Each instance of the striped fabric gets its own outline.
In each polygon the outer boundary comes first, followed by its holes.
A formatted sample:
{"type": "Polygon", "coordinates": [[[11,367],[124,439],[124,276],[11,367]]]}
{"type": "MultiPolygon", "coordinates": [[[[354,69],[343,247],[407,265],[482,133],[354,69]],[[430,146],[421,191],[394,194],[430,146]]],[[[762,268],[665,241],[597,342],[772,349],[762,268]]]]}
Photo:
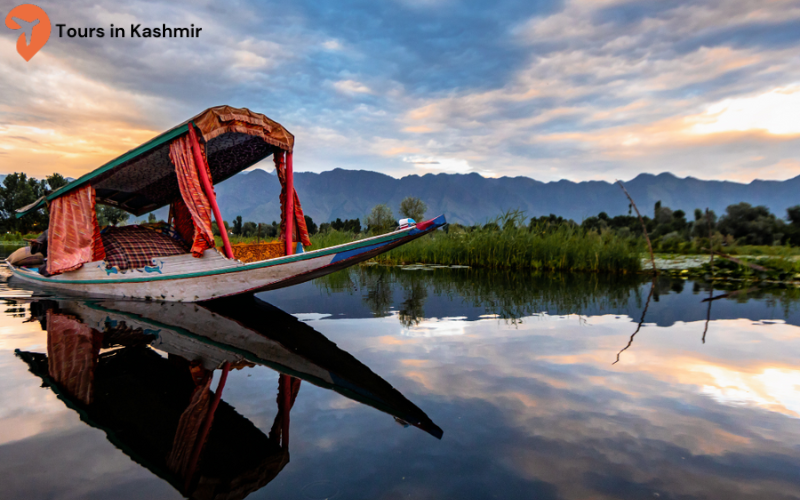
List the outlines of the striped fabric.
{"type": "Polygon", "coordinates": [[[186,250],[181,243],[167,235],[139,226],[133,225],[120,227],[107,227],[101,235],[106,252],[106,261],[109,268],[116,267],[120,270],[139,268],[154,265],[153,258],[184,254],[186,250]]]}
{"type": "Polygon", "coordinates": [[[174,473],[185,480],[191,471],[188,470],[193,452],[196,447],[205,445],[205,443],[198,443],[203,425],[207,417],[213,395],[210,389],[212,378],[212,371],[204,370],[204,378],[196,386],[193,391],[188,405],[181,415],[178,422],[178,426],[173,439],[172,448],[167,458],[167,467],[174,473]]]}
{"type": "MultiPolygon", "coordinates": [[[[206,249],[214,248],[214,239],[211,224],[211,208],[207,197],[202,188],[198,173],[193,156],[190,142],[187,136],[183,136],[174,140],[170,146],[170,158],[175,166],[181,196],[191,216],[194,226],[194,237],[191,252],[196,257],[201,257],[206,249]]],[[[202,163],[206,170],[210,180],[211,175],[206,161],[202,163]]]]}
{"type": "MultiPolygon", "coordinates": [[[[285,154],[282,150],[273,154],[273,159],[275,167],[282,189],[280,196],[281,211],[280,234],[280,239],[286,242],[285,233],[286,187],[285,154]]],[[[294,199],[295,219],[293,241],[299,241],[306,247],[310,247],[311,243],[306,224],[303,211],[296,190],[294,190],[294,199]]]]}
{"type": "Polygon", "coordinates": [[[71,316],[48,310],[46,314],[48,362],[48,370],[51,377],[69,394],[85,404],[91,404],[93,396],[94,375],[102,342],[103,334],[93,329],[71,316]]]}
{"type": "Polygon", "coordinates": [[[170,205],[170,216],[171,222],[177,232],[185,242],[193,242],[195,231],[191,213],[182,199],[177,199],[170,205]]]}
{"type": "Polygon", "coordinates": [[[52,275],[79,269],[85,263],[104,259],[105,253],[100,237],[95,210],[95,191],[93,187],[88,185],[53,200],[50,205],[50,219],[48,233],[48,253],[47,272],[52,275]]]}

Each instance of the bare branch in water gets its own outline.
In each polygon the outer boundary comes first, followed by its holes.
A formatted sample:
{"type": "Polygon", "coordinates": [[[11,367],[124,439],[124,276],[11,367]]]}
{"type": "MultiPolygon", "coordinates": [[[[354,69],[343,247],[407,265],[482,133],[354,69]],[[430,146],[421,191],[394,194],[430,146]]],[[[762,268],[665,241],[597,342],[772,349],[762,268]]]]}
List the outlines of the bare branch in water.
{"type": "MultiPolygon", "coordinates": [[[[713,299],[712,300],[713,290],[713,283],[709,292],[709,298],[704,300],[709,302],[708,303],[707,316],[703,333],[702,339],[702,343],[705,344],[706,335],[708,328],[710,320],[711,307],[713,299]]],[[[713,250],[712,252],[712,263],[713,261],[713,250]]],[[[712,274],[713,272],[713,266],[712,268],[712,274]]]]}
{"type": "Polygon", "coordinates": [[[619,351],[617,355],[616,360],[612,365],[617,364],[620,360],[620,355],[631,346],[635,336],[637,335],[641,328],[645,319],[646,314],[648,309],[651,298],[653,294],[656,283],[656,279],[654,276],[645,306],[640,320],[636,329],[633,334],[632,334],[628,343],[624,348],[619,351]]]}
{"type": "MultiPolygon", "coordinates": [[[[759,265],[751,263],[746,262],[726,254],[719,252],[716,254],[723,258],[731,261],[740,265],[746,266],[758,271],[765,272],[769,271],[769,269],[759,265]]],[[[702,250],[710,250],[705,248],[702,250]]]]}
{"type": "MultiPolygon", "coordinates": [[[[709,210],[710,209],[706,208],[706,213],[707,223],[709,234],[710,259],[710,265],[712,277],[714,277],[714,262],[713,239],[713,235],[710,217],[709,210]]],[[[709,309],[709,315],[710,313],[710,307],[709,309]]],[[[713,291],[713,285],[712,288],[713,291]]]]}
{"type": "Polygon", "coordinates": [[[747,293],[758,290],[760,286],[754,286],[749,288],[737,290],[716,296],[717,297],[710,297],[702,300],[702,302],[708,302],[725,298],[728,298],[736,296],[740,294],[747,293]]]}
{"type": "Polygon", "coordinates": [[[647,242],[654,274],[658,275],[658,271],[655,264],[654,255],[650,239],[647,231],[646,226],[640,213],[634,201],[620,180],[617,180],[617,182],[620,186],[631,203],[636,212],[643,229],[643,232],[647,242]]]}

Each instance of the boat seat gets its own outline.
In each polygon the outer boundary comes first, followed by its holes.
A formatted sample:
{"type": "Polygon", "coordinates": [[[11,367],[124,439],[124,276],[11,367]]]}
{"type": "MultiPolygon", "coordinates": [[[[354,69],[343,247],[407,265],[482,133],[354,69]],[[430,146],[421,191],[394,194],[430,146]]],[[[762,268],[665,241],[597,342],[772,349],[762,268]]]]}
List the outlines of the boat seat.
{"type": "Polygon", "coordinates": [[[125,269],[140,268],[153,265],[152,258],[186,254],[188,250],[184,243],[164,233],[148,228],[137,225],[118,227],[109,226],[102,231],[101,237],[106,253],[105,260],[108,268],[117,267],[120,271],[125,269]]]}

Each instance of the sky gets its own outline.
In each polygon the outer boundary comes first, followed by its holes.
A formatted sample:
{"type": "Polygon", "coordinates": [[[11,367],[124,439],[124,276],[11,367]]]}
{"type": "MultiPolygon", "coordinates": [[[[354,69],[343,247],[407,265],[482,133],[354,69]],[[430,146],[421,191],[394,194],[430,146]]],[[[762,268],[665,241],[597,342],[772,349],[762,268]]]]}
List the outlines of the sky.
{"type": "MultiPolygon", "coordinates": [[[[787,179],[800,174],[800,1],[762,0],[699,1],[647,0],[618,1],[342,0],[154,2],[150,1],[39,1],[54,27],[47,45],[27,63],[14,49],[19,32],[0,24],[0,174],[21,171],[39,177],[55,172],[75,178],[205,109],[220,104],[247,107],[279,122],[296,135],[295,170],[320,172],[336,168],[374,170],[396,177],[429,173],[477,173],[490,177],[523,175],[544,181],[627,180],[641,173],[671,172],[679,176],[749,182],[755,179],[787,179]],[[110,38],[108,25],[120,27],[202,27],[198,38],[110,38]],[[105,38],[59,37],[57,23],[76,28],[104,27],[105,38]]],[[[17,3],[0,0],[3,19],[17,3]]]]}

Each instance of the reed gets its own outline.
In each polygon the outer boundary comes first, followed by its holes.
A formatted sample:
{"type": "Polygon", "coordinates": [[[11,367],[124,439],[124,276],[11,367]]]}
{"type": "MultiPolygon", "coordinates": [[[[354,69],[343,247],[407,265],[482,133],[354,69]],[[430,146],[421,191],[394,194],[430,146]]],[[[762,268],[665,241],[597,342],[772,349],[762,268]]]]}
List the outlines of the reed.
{"type": "Polygon", "coordinates": [[[347,231],[329,230],[324,232],[311,235],[310,238],[312,243],[311,250],[315,250],[348,243],[365,237],[359,233],[354,233],[347,231]]]}
{"type": "MultiPolygon", "coordinates": [[[[574,224],[544,224],[529,226],[523,225],[522,212],[510,211],[480,228],[465,228],[451,227],[446,231],[440,230],[377,257],[378,262],[389,264],[401,264],[420,263],[446,265],[459,265],[495,269],[621,273],[641,271],[641,254],[646,251],[644,240],[631,236],[621,236],[611,231],[599,232],[582,228],[574,224]]],[[[344,231],[330,230],[311,236],[312,245],[310,251],[347,243],[367,236],[344,231]]],[[[239,238],[231,238],[231,243],[254,243],[256,238],[239,238]]]]}
{"type": "Polygon", "coordinates": [[[620,236],[609,231],[600,233],[569,224],[527,227],[507,222],[503,224],[487,224],[482,229],[464,230],[451,228],[447,232],[439,231],[393,250],[378,257],[377,261],[389,264],[423,263],[445,265],[462,265],[498,269],[524,269],[548,271],[595,272],[620,273],[641,271],[641,256],[645,249],[644,241],[640,238],[620,236]]]}

